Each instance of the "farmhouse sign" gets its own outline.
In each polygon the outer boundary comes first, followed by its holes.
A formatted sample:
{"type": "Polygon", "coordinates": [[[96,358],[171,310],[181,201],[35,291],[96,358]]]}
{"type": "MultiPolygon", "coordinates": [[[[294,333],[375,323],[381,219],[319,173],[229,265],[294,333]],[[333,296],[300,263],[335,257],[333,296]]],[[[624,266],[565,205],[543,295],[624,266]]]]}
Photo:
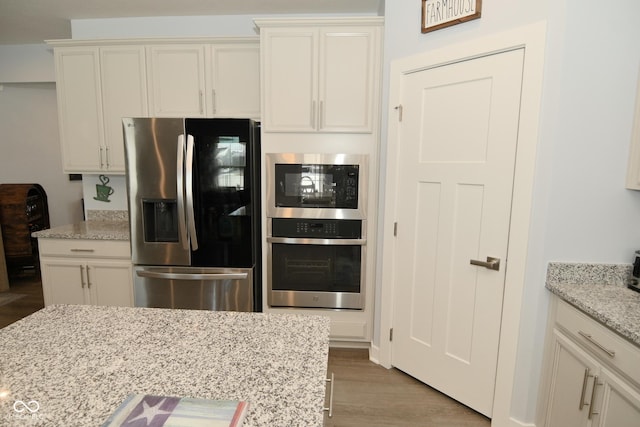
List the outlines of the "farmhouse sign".
{"type": "Polygon", "coordinates": [[[422,0],[422,33],[425,33],[472,20],[480,18],[482,0],[422,0]]]}

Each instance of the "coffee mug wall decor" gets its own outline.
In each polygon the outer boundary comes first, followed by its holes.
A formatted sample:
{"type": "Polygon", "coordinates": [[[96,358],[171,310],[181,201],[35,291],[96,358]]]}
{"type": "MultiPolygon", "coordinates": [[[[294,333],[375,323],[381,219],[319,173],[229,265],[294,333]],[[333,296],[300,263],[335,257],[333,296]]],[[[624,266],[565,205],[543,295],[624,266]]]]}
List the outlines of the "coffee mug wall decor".
{"type": "Polygon", "coordinates": [[[96,195],[93,200],[104,202],[110,202],[109,197],[114,193],[114,189],[107,185],[111,179],[104,175],[100,175],[99,178],[101,184],[96,184],[96,195]]]}

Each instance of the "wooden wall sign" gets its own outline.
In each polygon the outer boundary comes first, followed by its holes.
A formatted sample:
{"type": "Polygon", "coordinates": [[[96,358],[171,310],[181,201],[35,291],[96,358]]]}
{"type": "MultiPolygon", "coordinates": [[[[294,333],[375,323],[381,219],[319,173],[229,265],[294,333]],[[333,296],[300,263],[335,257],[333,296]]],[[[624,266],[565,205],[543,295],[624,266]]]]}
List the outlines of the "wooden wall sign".
{"type": "Polygon", "coordinates": [[[481,10],[482,0],[422,0],[422,28],[421,32],[425,33],[479,18],[481,17],[481,10]]]}

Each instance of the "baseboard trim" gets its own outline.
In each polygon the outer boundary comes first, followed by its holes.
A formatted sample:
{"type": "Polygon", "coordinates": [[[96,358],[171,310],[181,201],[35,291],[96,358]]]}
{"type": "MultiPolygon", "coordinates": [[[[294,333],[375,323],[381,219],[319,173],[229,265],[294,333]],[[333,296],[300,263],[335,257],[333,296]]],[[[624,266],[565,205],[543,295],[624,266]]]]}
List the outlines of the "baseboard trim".
{"type": "Polygon", "coordinates": [[[522,422],[511,417],[509,420],[512,427],[536,427],[536,424],[534,423],[528,423],[522,422]]]}

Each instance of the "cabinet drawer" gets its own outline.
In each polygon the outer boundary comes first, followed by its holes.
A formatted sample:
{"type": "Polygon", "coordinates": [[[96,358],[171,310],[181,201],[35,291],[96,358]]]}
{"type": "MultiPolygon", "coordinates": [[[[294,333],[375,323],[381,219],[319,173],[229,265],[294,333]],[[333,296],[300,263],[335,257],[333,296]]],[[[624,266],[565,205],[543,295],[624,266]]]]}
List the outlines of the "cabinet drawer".
{"type": "Polygon", "coordinates": [[[558,300],[556,312],[556,324],[565,330],[578,342],[597,356],[603,362],[615,368],[640,386],[640,349],[580,311],[562,300],[558,300]]]}
{"type": "Polygon", "coordinates": [[[58,239],[44,239],[40,238],[38,242],[40,256],[84,257],[95,258],[114,258],[131,259],[129,241],[103,240],[58,239]]]}

